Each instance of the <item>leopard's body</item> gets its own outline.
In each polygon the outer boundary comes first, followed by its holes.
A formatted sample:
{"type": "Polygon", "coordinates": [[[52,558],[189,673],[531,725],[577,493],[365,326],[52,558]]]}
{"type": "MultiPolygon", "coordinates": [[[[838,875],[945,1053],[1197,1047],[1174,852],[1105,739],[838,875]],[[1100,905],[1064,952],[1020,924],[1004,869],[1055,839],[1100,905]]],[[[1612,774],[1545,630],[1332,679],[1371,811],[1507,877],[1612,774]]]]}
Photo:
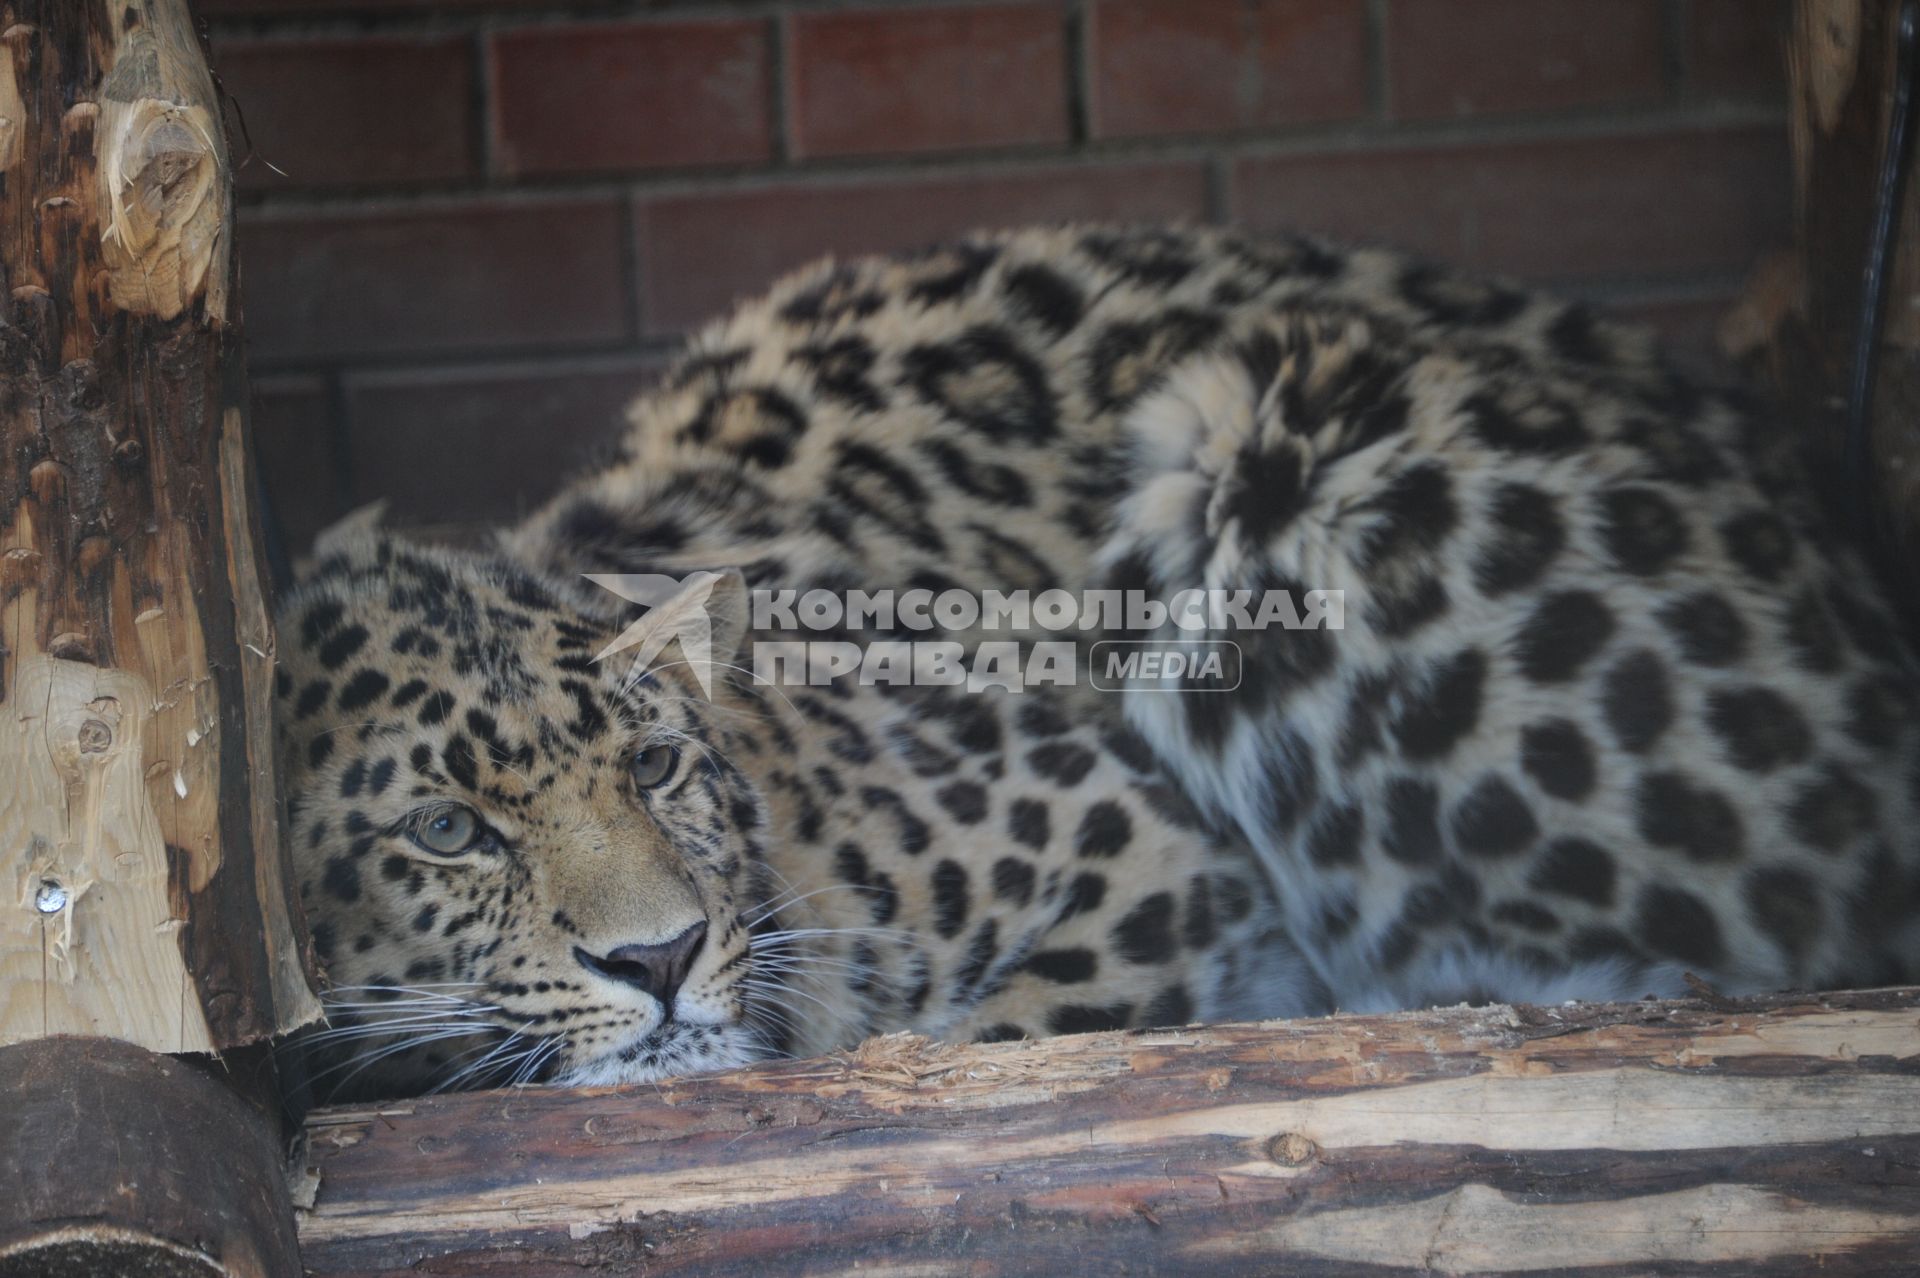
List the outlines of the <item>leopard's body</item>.
{"type": "Polygon", "coordinates": [[[334,1026],[309,1040],[321,1094],[380,1094],[536,1077],[589,1085],[719,1069],[778,1053],[817,1054],[893,1029],[978,1040],[1314,1011],[1324,999],[1289,942],[1263,877],[1242,843],[1208,834],[1141,741],[1123,728],[1080,721],[1047,692],[879,691],[850,682],[782,690],[720,677],[707,696],[683,660],[636,673],[625,661],[595,661],[626,620],[491,557],[415,546],[357,527],[330,537],[320,565],[283,611],[282,724],[302,897],[334,989],[334,1026]],[[478,813],[489,837],[452,856],[419,845],[420,819],[452,802],[478,813]],[[684,969],[662,987],[616,961],[623,947],[668,943],[694,927],[704,932],[684,969]],[[668,782],[641,789],[628,773],[632,754],[665,743],[683,756],[668,782]]]}
{"type": "MultiPolygon", "coordinates": [[[[1825,531],[1791,455],[1746,404],[1673,375],[1646,335],[1537,294],[1456,277],[1381,251],[1346,252],[1308,241],[1251,242],[1222,232],[1065,229],[987,234],[927,255],[813,267],[706,330],[663,384],[637,401],[619,451],[503,540],[504,554],[585,610],[576,575],[737,568],[757,587],[1031,591],[1124,588],[1164,601],[1189,588],[1344,591],[1344,629],[1235,631],[1245,667],[1237,695],[1173,695],[1154,685],[1035,698],[1086,739],[1091,764],[1061,774],[1055,752],[1019,736],[1020,696],[994,699],[995,747],[840,759],[832,802],[794,754],[840,719],[879,742],[941,731],[922,694],[852,690],[828,719],[782,709],[793,743],[731,757],[776,811],[742,851],[826,899],[858,900],[881,874],[898,893],[890,925],[945,955],[918,1010],[879,997],[824,1038],[911,1024],[959,1035],[1164,1019],[1178,987],[1195,1011],[1404,1006],[1468,997],[1543,999],[1676,992],[1687,970],[1731,991],[1912,976],[1920,959],[1920,744],[1914,663],[1855,557],[1825,531]],[[1003,876],[1041,883],[1077,852],[1023,848],[1001,821],[1023,786],[1079,811],[1142,787],[1183,797],[1202,812],[1205,831],[1165,825],[1178,803],[1140,807],[1127,855],[1102,872],[1115,906],[1185,910],[1196,864],[1262,865],[1272,893],[1261,988],[1207,989],[1217,935],[1131,963],[1132,915],[997,915],[986,977],[969,964],[1003,876]],[[925,1009],[962,993],[962,971],[996,993],[941,1025],[925,1009]],[[888,825],[910,815],[940,849],[915,852],[888,825]],[[918,788],[864,770],[927,771],[918,788]]],[[[341,853],[337,836],[304,853],[314,883],[341,853]]],[[[392,978],[414,939],[374,946],[392,978]]],[[[865,952],[846,971],[849,990],[874,966],[865,952]]],[[[321,916],[350,912],[316,888],[321,916]]]]}

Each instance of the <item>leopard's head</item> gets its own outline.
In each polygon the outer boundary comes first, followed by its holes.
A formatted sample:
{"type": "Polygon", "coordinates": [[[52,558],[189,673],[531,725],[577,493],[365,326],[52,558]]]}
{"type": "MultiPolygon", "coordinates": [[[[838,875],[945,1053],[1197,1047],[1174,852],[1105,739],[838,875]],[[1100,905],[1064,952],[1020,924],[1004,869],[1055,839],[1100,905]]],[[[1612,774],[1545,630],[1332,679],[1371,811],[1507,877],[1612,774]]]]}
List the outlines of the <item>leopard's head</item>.
{"type": "Polygon", "coordinates": [[[731,1066],[762,1057],[780,1028],[755,963],[753,932],[770,899],[760,840],[766,816],[760,794],[726,757],[739,718],[717,712],[674,643],[641,671],[633,660],[655,625],[704,611],[719,654],[739,636],[738,577],[710,578],[640,617],[597,605],[564,583],[535,578],[498,556],[418,546],[360,526],[324,542],[315,572],[287,598],[279,616],[279,732],[298,882],[317,948],[331,982],[329,1027],[311,1036],[316,1089],[322,1097],[546,1080],[575,1084],[632,1081],[731,1066]],[[596,659],[616,637],[635,641],[619,656],[596,659]]]}

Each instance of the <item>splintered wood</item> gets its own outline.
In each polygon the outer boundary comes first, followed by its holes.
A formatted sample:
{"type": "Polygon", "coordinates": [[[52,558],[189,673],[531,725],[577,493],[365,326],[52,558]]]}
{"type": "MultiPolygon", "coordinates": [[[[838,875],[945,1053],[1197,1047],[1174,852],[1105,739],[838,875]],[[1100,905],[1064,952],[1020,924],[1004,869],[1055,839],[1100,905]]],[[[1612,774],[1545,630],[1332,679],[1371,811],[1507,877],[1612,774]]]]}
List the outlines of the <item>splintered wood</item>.
{"type": "Polygon", "coordinates": [[[262,1039],[315,1016],[301,929],[282,874],[270,716],[273,648],[253,541],[239,338],[227,315],[232,252],[230,169],[214,90],[183,0],[0,0],[0,1043],[60,1033],[113,1035],[161,1051],[212,1051],[262,1039]]]}
{"type": "Polygon", "coordinates": [[[897,1035],[841,1056],[625,1089],[493,1092],[315,1112],[306,1128],[317,1191],[300,1227],[303,1264],[315,1275],[843,1274],[1596,1274],[1833,1275],[1909,1273],[1920,1250],[1920,989],[1764,1000],[1469,1009],[955,1047],[897,1035]]]}

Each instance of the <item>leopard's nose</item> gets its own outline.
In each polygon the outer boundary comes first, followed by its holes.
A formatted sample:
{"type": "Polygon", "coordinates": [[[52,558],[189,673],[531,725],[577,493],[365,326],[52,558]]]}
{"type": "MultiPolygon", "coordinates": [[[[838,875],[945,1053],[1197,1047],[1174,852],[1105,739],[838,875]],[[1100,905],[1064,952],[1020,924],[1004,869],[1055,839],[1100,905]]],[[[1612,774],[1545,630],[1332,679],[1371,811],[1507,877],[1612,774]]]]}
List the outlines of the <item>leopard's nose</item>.
{"type": "Polygon", "coordinates": [[[675,994],[684,983],[703,946],[708,926],[702,921],[695,923],[676,936],[665,942],[623,945],[598,958],[577,945],[573,951],[577,960],[591,972],[652,994],[670,1012],[675,994]]]}

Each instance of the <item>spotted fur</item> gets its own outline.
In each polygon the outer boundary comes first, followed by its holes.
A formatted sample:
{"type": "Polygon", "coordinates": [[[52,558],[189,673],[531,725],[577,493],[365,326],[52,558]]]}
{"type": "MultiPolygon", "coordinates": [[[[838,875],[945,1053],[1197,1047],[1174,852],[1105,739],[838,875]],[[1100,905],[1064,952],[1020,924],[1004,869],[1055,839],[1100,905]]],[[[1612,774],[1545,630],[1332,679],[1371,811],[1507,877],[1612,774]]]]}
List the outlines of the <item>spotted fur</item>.
{"type": "Polygon", "coordinates": [[[1200,835],[1198,817],[1128,732],[1074,721],[1043,694],[878,693],[849,682],[784,692],[722,677],[709,701],[683,661],[666,661],[637,678],[624,662],[594,660],[625,623],[493,556],[414,547],[365,530],[340,539],[283,611],[280,704],[300,888],[319,953],[335,983],[333,1026],[313,1038],[312,1067],[322,1094],[382,1093],[536,1078],[578,1083],[618,1082],[723,1068],[781,1053],[818,1053],[898,1028],[949,1038],[993,1039],[1308,1010],[1317,997],[1243,845],[1200,835]],[[454,803],[476,814],[492,835],[475,849],[447,857],[421,845],[420,821],[454,803]],[[689,962],[663,985],[623,956],[693,935],[689,962]],[[635,754],[665,744],[681,754],[673,781],[641,790],[628,773],[635,754]],[[1070,786],[1027,765],[1036,754],[1072,761],[1070,786]]]}
{"type": "MultiPolygon", "coordinates": [[[[770,755],[728,737],[727,755],[772,811],[739,861],[841,886],[827,928],[871,925],[849,903],[892,900],[926,967],[908,958],[820,1042],[910,1023],[955,1035],[1135,1024],[1177,983],[1192,1009],[1250,1005],[1241,986],[1210,1002],[1198,966],[1173,983],[1150,957],[1208,953],[1166,945],[1205,876],[1249,847],[1266,873],[1266,1009],[1673,993],[1688,970],[1730,990],[1871,982],[1920,974],[1920,748],[1914,660],[1854,556],[1826,530],[1780,433],[1748,403],[1674,375],[1646,335],[1553,299],[1375,252],[1209,231],[1065,228],[978,236],[926,254],[814,266],[705,330],[662,384],[637,400],[616,453],[503,539],[504,555],[580,610],[576,573],[736,568],[756,586],[947,589],[1339,589],[1346,595],[1345,629],[1240,632],[1245,680],[1239,696],[1171,696],[1159,687],[1006,699],[992,711],[1006,747],[978,759],[928,726],[972,698],[808,691],[770,755]],[[1126,804],[1132,835],[1112,862],[1067,844],[1025,847],[1092,821],[1101,803],[1126,804]],[[1046,915],[1046,900],[1084,900],[1067,863],[1100,864],[1105,914],[1046,915]],[[834,794],[794,758],[859,740],[866,748],[837,759],[834,794]],[[1061,727],[1060,742],[1011,747],[1025,713],[1061,727]],[[1192,806],[1199,828],[1155,824],[1138,860],[1142,816],[1192,806]],[[925,1008],[993,988],[946,1023],[925,1008]]],[[[392,698],[408,671],[376,652],[352,701],[392,698]]],[[[836,941],[849,995],[874,967],[850,932],[836,941]]],[[[285,626],[316,661],[330,638],[290,613],[285,626]]],[[[539,649],[499,636],[524,670],[549,673],[539,649]]],[[[733,884],[733,910],[775,886],[733,884]]],[[[495,688],[456,693],[490,707],[495,688]]]]}

